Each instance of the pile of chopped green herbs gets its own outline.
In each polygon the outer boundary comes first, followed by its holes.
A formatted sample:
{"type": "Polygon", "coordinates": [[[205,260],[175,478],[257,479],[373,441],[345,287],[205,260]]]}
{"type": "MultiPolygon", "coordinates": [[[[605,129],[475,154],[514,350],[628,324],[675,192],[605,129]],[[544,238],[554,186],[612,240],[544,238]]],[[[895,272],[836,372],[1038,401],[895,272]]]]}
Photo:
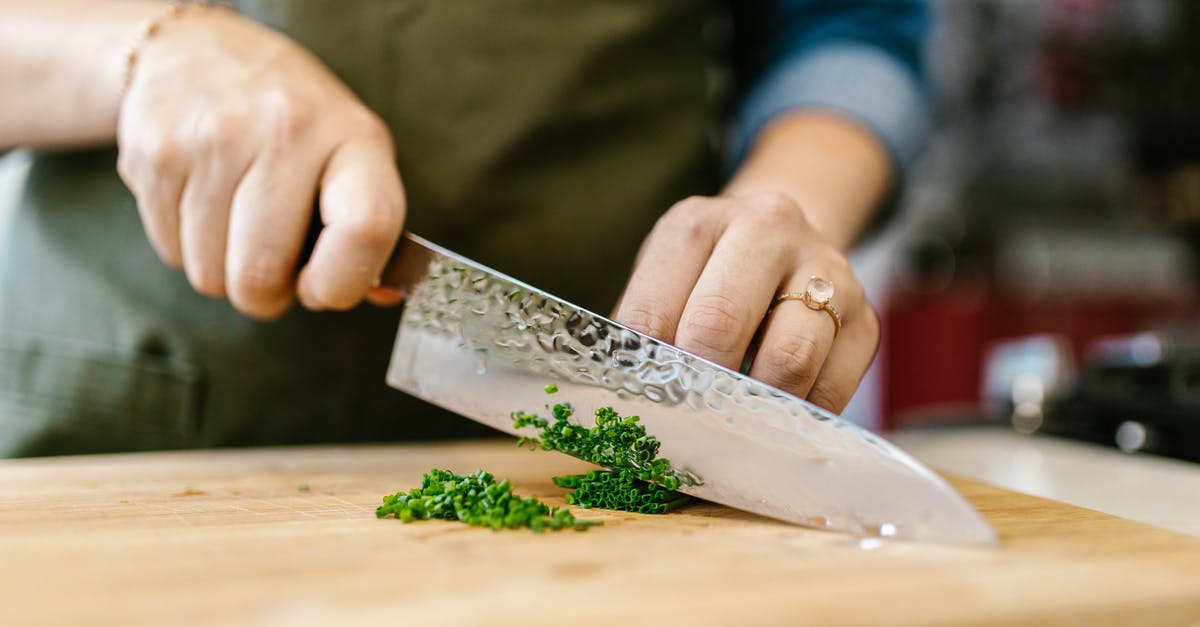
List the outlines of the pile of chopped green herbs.
{"type": "MultiPolygon", "coordinates": [[[[691,498],[674,490],[682,485],[698,485],[699,481],[694,475],[674,469],[669,460],[657,458],[661,443],[640,424],[638,416],[623,417],[610,407],[599,408],[594,412],[595,426],[591,428],[573,424],[569,420],[574,411],[570,404],[555,404],[551,409],[554,422],[532,414],[514,412],[511,416],[515,428],[532,427],[538,431],[538,437],[519,437],[518,446],[530,445],[543,450],[556,450],[611,469],[554,478],[555,485],[575,490],[567,496],[567,502],[586,508],[595,507],[643,513],[664,513],[685,503],[691,498]]],[[[546,393],[553,393],[557,389],[548,385],[546,393]]]]}
{"type": "Polygon", "coordinates": [[[384,497],[383,504],[375,511],[378,518],[393,516],[406,523],[421,519],[457,520],[471,525],[489,527],[494,530],[522,528],[527,527],[537,532],[570,528],[581,530],[601,523],[597,521],[582,521],[575,518],[568,509],[560,507],[551,508],[535,498],[515,495],[508,480],[496,482],[493,475],[482,470],[466,475],[461,475],[445,470],[434,469],[423,475],[422,487],[384,497]]]}
{"type": "MultiPolygon", "coordinates": [[[[700,480],[690,473],[677,471],[669,460],[657,458],[661,443],[640,425],[638,416],[623,417],[610,407],[600,408],[594,412],[595,426],[590,428],[572,424],[569,420],[575,411],[570,404],[555,404],[551,409],[554,422],[523,412],[514,412],[511,416],[515,428],[534,427],[539,436],[519,438],[518,445],[559,451],[608,468],[583,474],[552,477],[556,486],[572,490],[565,498],[569,505],[652,514],[664,513],[689,502],[692,497],[675,491],[680,486],[700,485],[700,480]]],[[[472,525],[489,527],[495,530],[527,527],[536,532],[569,528],[583,530],[601,522],[578,520],[564,507],[550,508],[535,498],[516,496],[508,479],[497,483],[492,474],[480,470],[466,476],[444,470],[434,469],[423,475],[421,488],[386,496],[376,512],[378,518],[393,516],[406,523],[421,519],[457,520],[472,525]]],[[[550,384],[543,389],[548,394],[557,393],[557,386],[550,384]]]]}

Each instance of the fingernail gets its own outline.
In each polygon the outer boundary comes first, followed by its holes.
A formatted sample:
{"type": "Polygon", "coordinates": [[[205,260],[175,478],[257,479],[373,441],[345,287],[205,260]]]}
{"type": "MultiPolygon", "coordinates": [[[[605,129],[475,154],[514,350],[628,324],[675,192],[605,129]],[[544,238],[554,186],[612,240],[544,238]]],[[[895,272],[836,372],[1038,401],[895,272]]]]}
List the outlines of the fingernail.
{"type": "Polygon", "coordinates": [[[372,304],[382,307],[389,307],[394,306],[402,302],[405,297],[405,292],[399,289],[388,287],[376,287],[371,289],[368,295],[368,299],[372,304]]]}

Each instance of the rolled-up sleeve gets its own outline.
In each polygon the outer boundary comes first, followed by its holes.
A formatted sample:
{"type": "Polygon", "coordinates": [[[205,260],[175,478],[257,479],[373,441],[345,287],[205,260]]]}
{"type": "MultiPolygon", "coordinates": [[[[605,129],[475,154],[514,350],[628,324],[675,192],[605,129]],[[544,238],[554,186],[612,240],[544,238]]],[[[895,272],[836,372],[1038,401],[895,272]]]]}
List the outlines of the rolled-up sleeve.
{"type": "Polygon", "coordinates": [[[922,60],[922,45],[930,23],[927,7],[919,0],[846,0],[839,2],[804,0],[775,0],[741,5],[758,5],[758,12],[749,19],[735,21],[738,43],[741,92],[730,127],[729,154],[733,166],[742,160],[756,136],[774,117],[801,109],[812,108],[835,111],[856,120],[875,133],[888,150],[898,171],[902,173],[919,151],[929,126],[928,97],[922,60]]]}

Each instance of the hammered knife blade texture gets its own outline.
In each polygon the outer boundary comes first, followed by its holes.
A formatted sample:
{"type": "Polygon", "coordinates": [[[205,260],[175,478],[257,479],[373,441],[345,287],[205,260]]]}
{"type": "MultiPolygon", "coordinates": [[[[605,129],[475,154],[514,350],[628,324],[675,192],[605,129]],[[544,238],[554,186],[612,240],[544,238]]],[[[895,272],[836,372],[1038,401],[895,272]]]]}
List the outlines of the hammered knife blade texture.
{"type": "Polygon", "coordinates": [[[406,233],[380,281],[404,290],[407,295],[387,376],[389,385],[513,435],[510,413],[518,409],[548,417],[547,402],[570,402],[576,409],[576,419],[587,422],[596,408],[609,406],[623,415],[639,415],[646,430],[661,441],[660,455],[699,479],[699,484],[680,488],[696,497],[786,521],[859,535],[973,544],[994,544],[996,535],[973,508],[942,479],[886,441],[803,400],[634,331],[412,235],[406,233]],[[560,391],[550,398],[542,390],[553,382],[560,391]]]}

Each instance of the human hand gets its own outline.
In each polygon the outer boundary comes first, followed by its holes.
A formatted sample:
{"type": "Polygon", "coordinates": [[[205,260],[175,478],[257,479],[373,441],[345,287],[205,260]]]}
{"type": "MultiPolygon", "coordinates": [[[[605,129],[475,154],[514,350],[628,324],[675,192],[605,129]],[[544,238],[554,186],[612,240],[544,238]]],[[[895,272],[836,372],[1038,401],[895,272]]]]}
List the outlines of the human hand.
{"type": "Polygon", "coordinates": [[[308,309],[349,309],[368,295],[399,237],[405,216],[404,192],[395,164],[390,134],[381,120],[311,54],[286,37],[229,11],[197,9],[167,22],[141,49],[132,81],[122,103],[118,131],[118,172],[134,194],[150,242],[163,262],[184,270],[191,285],[202,294],[228,298],[239,311],[261,320],[281,316],[296,295],[308,309]],[[298,268],[312,212],[317,198],[323,227],[309,260],[298,268]]]}
{"type": "Polygon", "coordinates": [[[748,375],[838,413],[845,407],[875,354],[879,339],[879,321],[846,259],[811,226],[800,207],[785,194],[759,193],[745,196],[693,197],[676,204],[660,219],[643,244],[631,278],[614,316],[617,322],[733,369],[739,368],[761,324],[765,326],[748,375]],[[836,290],[830,302],[839,310],[842,326],[835,339],[835,322],[827,311],[809,308],[804,302],[783,301],[771,309],[778,295],[804,292],[813,275],[831,281],[836,290]]]}

